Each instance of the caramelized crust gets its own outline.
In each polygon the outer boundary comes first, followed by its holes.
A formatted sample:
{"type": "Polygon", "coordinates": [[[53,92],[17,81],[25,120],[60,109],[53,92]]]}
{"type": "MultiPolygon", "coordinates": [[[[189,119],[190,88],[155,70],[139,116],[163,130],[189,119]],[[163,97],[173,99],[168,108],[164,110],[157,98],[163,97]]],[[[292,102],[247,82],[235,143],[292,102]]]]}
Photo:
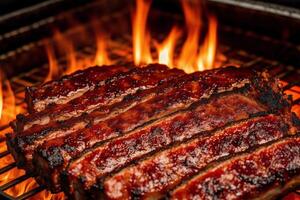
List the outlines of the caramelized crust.
{"type": "Polygon", "coordinates": [[[103,85],[106,79],[115,75],[129,71],[130,67],[117,65],[113,66],[105,66],[99,67],[97,66],[89,68],[85,70],[76,71],[75,73],[65,76],[58,80],[54,80],[41,85],[37,87],[27,87],[25,93],[25,100],[28,106],[29,112],[40,111],[44,110],[47,106],[54,103],[57,104],[62,104],[66,103],[71,100],[80,96],[89,90],[97,85],[103,85]]]}
{"type": "Polygon", "coordinates": [[[263,117],[258,117],[237,123],[211,134],[206,137],[193,139],[188,142],[183,144],[158,153],[134,165],[127,167],[114,175],[112,175],[105,180],[99,188],[103,188],[104,196],[108,199],[133,199],[137,198],[142,199],[154,199],[162,196],[170,189],[179,183],[183,179],[192,176],[201,170],[209,163],[217,160],[225,156],[231,155],[238,152],[244,151],[248,149],[280,138],[288,134],[289,130],[288,125],[284,121],[291,121],[282,118],[281,116],[276,116],[271,114],[263,117]]]}
{"type": "Polygon", "coordinates": [[[68,175],[67,177],[70,184],[69,188],[71,195],[73,189],[77,190],[83,189],[83,196],[88,195],[84,192],[95,184],[97,180],[114,171],[125,166],[135,160],[140,158],[148,153],[158,150],[175,142],[181,142],[196,135],[199,137],[205,136],[205,131],[210,131],[216,128],[222,127],[228,123],[247,118],[252,114],[260,112],[261,108],[250,99],[238,94],[235,94],[222,97],[215,98],[207,104],[200,104],[197,108],[176,114],[170,117],[164,118],[155,123],[113,140],[97,147],[92,151],[85,154],[77,160],[73,161],[70,165],[67,171],[68,175]]]}
{"type": "MultiPolygon", "coordinates": [[[[81,155],[83,151],[87,151],[95,145],[112,138],[119,136],[132,130],[148,122],[186,108],[191,104],[202,99],[206,99],[210,96],[233,90],[239,88],[248,88],[252,81],[256,84],[252,89],[259,87],[255,90],[265,89],[266,85],[261,79],[259,75],[250,70],[238,70],[237,73],[232,73],[233,68],[227,68],[225,69],[213,70],[200,73],[196,73],[185,76],[183,80],[177,84],[173,86],[173,89],[160,93],[147,101],[139,104],[128,110],[116,116],[85,129],[57,138],[47,141],[40,147],[35,155],[38,171],[48,181],[43,181],[53,188],[59,188],[57,173],[68,164],[69,160],[76,158],[81,155]],[[45,174],[44,171],[53,172],[45,174]],[[257,81],[259,78],[261,82],[257,81]]],[[[250,104],[255,106],[255,112],[268,110],[270,106],[267,104],[265,109],[258,103],[255,102],[250,104]]],[[[255,91],[252,95],[260,98],[261,94],[255,91]]],[[[249,113],[253,114],[250,108],[249,113]]],[[[59,189],[53,189],[54,192],[59,189]]]]}
{"type": "MultiPolygon", "coordinates": [[[[14,156],[16,159],[19,167],[24,168],[28,171],[32,171],[32,167],[31,162],[34,149],[45,141],[72,133],[72,132],[79,131],[98,123],[125,111],[137,104],[151,98],[158,93],[162,93],[171,89],[180,82],[185,81],[190,81],[196,78],[196,76],[184,77],[184,72],[175,70],[173,71],[167,71],[164,77],[155,81],[159,86],[160,91],[155,87],[148,89],[141,88],[138,92],[125,96],[122,101],[101,106],[97,109],[88,114],[86,113],[77,117],[73,117],[70,119],[63,121],[51,121],[44,125],[35,125],[28,129],[21,132],[15,133],[9,136],[8,144],[13,152],[14,156]]],[[[155,69],[159,70],[159,66],[155,69]]]]}
{"type": "Polygon", "coordinates": [[[64,104],[59,104],[48,108],[39,112],[33,113],[27,116],[18,117],[16,123],[16,131],[26,130],[36,124],[41,125],[46,124],[52,121],[60,121],[68,119],[72,117],[78,116],[85,112],[88,113],[102,106],[119,102],[127,95],[132,94],[138,91],[155,87],[160,83],[166,80],[172,79],[183,73],[181,70],[174,69],[168,70],[170,69],[163,65],[150,65],[143,68],[136,68],[126,73],[122,73],[115,76],[110,77],[106,80],[104,85],[98,85],[93,89],[86,92],[81,96],[70,101],[64,104]]]}
{"type": "Polygon", "coordinates": [[[300,139],[298,135],[297,137],[291,137],[263,147],[250,154],[244,154],[231,159],[229,159],[206,172],[201,173],[178,187],[170,193],[170,199],[250,199],[254,198],[259,199],[274,199],[285,192],[300,184],[300,139]]]}

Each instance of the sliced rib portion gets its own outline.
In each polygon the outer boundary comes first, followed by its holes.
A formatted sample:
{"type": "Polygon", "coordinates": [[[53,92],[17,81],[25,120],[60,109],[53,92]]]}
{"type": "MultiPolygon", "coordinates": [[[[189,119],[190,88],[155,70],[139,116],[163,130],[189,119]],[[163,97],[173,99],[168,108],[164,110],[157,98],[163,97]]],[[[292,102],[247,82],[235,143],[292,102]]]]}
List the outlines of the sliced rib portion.
{"type": "MultiPolygon", "coordinates": [[[[185,109],[194,102],[198,101],[204,98],[208,98],[212,94],[216,95],[227,90],[228,91],[241,87],[247,90],[248,86],[244,81],[238,85],[234,78],[222,80],[220,76],[209,76],[209,73],[220,74],[221,70],[206,72],[206,76],[202,76],[204,73],[197,73],[198,79],[193,81],[184,82],[178,85],[172,90],[160,94],[142,103],[137,105],[125,112],[117,116],[101,122],[93,126],[82,131],[77,131],[66,136],[47,141],[43,145],[39,147],[35,155],[35,160],[39,174],[46,179],[45,183],[50,185],[53,189],[59,185],[57,178],[60,171],[68,164],[69,160],[73,159],[79,156],[82,152],[87,151],[96,144],[99,144],[106,140],[122,135],[148,122],[146,128],[153,123],[152,121],[160,117],[168,115],[181,109],[185,109]],[[216,79],[216,81],[210,80],[211,79],[216,79]],[[213,82],[215,84],[207,84],[213,82]],[[43,173],[47,170],[47,174],[43,173]]],[[[238,95],[233,98],[241,99],[234,104],[240,103],[246,107],[245,112],[243,107],[239,108],[243,110],[245,115],[248,117],[248,112],[251,114],[268,110],[268,105],[264,105],[260,102],[243,96],[244,95],[238,95]]],[[[255,90],[251,95],[254,97],[260,97],[261,93],[255,90]]],[[[260,89],[266,86],[257,83],[260,89]]],[[[228,72],[228,69],[223,69],[224,72],[228,72]]],[[[225,116],[230,120],[230,116],[225,116]]],[[[189,76],[195,76],[194,73],[189,76]]],[[[252,93],[248,91],[248,94],[252,93]]]]}
{"type": "MultiPolygon", "coordinates": [[[[8,140],[7,143],[19,167],[24,168],[28,171],[32,171],[32,166],[31,162],[34,149],[45,141],[54,138],[71,133],[71,132],[78,131],[94,124],[98,123],[102,120],[107,119],[120,113],[123,112],[131,107],[152,97],[158,93],[154,87],[148,89],[144,89],[141,87],[138,92],[125,96],[122,101],[101,106],[95,110],[88,114],[84,114],[80,116],[71,118],[71,119],[64,121],[51,121],[47,124],[43,125],[35,125],[21,132],[18,132],[8,136],[8,140]]],[[[185,75],[182,71],[174,70],[168,70],[160,79],[156,76],[162,76],[156,74],[155,79],[150,81],[150,78],[145,78],[146,80],[141,82],[151,82],[146,88],[151,84],[153,85],[156,83],[161,89],[159,92],[167,91],[174,87],[175,83],[179,84],[182,80],[181,76],[185,75]]],[[[189,78],[185,78],[186,81],[196,79],[196,76],[190,76],[189,78]]],[[[131,83],[137,85],[139,81],[136,81],[131,83]]],[[[156,66],[157,72],[160,66],[156,66]]]]}
{"type": "Polygon", "coordinates": [[[300,185],[300,140],[299,135],[296,137],[291,137],[276,142],[271,145],[267,145],[251,153],[240,155],[231,159],[229,159],[210,169],[201,173],[190,180],[185,182],[170,193],[170,199],[254,199],[274,199],[280,195],[284,195],[285,192],[300,185]]]}
{"type": "Polygon", "coordinates": [[[76,71],[75,73],[65,76],[58,80],[54,80],[37,87],[27,87],[25,93],[25,100],[28,106],[29,112],[35,112],[44,110],[48,105],[53,104],[62,104],[66,103],[71,100],[80,96],[97,85],[103,85],[106,79],[113,76],[117,74],[126,72],[130,70],[130,67],[116,65],[114,66],[105,66],[99,67],[97,66],[89,68],[85,70],[76,71]]]}
{"type": "Polygon", "coordinates": [[[107,80],[106,80],[104,85],[96,86],[93,90],[89,90],[81,96],[66,103],[53,106],[40,112],[34,113],[24,117],[19,116],[16,122],[16,131],[26,130],[36,124],[41,125],[49,123],[51,121],[60,121],[68,119],[72,117],[78,116],[85,112],[89,113],[101,106],[115,103],[120,101],[127,95],[135,93],[139,90],[142,90],[152,88],[156,86],[164,80],[168,80],[171,76],[173,78],[184,72],[176,69],[170,69],[163,65],[153,64],[143,68],[136,68],[128,72],[119,74],[119,75],[111,77],[107,80]]]}
{"type": "MultiPolygon", "coordinates": [[[[240,94],[233,94],[211,99],[210,103],[201,103],[196,108],[182,112],[176,114],[162,119],[150,125],[141,128],[135,131],[105,143],[95,148],[91,151],[85,154],[78,159],[70,163],[66,176],[69,184],[66,190],[71,195],[78,193],[79,189],[83,197],[90,192],[85,193],[91,186],[95,184],[97,179],[100,179],[108,174],[125,166],[135,160],[138,159],[151,152],[159,150],[175,142],[181,142],[192,137],[201,137],[205,135],[205,131],[210,131],[214,129],[222,127],[227,124],[235,121],[248,118],[252,114],[258,114],[262,108],[250,97],[246,97],[240,94]]],[[[40,164],[44,161],[39,160],[40,164]]]]}
{"type": "Polygon", "coordinates": [[[183,179],[189,177],[198,172],[211,162],[234,153],[241,152],[253,147],[278,139],[290,133],[292,125],[289,125],[291,116],[278,116],[272,114],[266,116],[251,118],[221,129],[202,138],[196,138],[182,144],[176,145],[171,148],[153,155],[131,166],[127,167],[114,175],[111,175],[100,184],[100,188],[103,188],[103,191],[99,190],[95,192],[95,196],[104,196],[109,199],[157,199],[162,197],[166,192],[177,184],[183,179]]]}

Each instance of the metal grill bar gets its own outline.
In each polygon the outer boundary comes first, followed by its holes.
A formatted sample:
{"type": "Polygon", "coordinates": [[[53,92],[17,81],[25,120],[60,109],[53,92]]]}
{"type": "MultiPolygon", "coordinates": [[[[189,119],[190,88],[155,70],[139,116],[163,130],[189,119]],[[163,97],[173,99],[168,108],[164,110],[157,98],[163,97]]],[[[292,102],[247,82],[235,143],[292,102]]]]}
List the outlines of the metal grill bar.
{"type": "Polygon", "coordinates": [[[27,199],[37,194],[45,189],[45,187],[43,186],[39,186],[41,187],[38,187],[23,194],[17,197],[16,200],[22,200],[27,199]]]}
{"type": "Polygon", "coordinates": [[[4,151],[6,152],[1,152],[0,154],[0,158],[1,158],[10,154],[8,151],[4,151]]]}
{"type": "Polygon", "coordinates": [[[18,179],[14,179],[14,180],[7,183],[1,186],[0,185],[0,190],[4,191],[11,187],[12,187],[22,182],[31,177],[31,175],[27,174],[26,174],[22,176],[17,178],[18,179]]]}
{"type": "Polygon", "coordinates": [[[0,169],[0,174],[2,174],[14,168],[15,166],[16,168],[16,163],[12,163],[0,169]]]}

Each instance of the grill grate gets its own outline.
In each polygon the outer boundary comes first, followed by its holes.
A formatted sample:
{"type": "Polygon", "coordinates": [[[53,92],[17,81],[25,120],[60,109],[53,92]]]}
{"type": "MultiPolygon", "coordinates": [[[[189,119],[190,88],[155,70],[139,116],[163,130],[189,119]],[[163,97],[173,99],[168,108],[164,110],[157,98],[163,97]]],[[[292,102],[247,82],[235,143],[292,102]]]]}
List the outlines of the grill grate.
{"type": "MultiPolygon", "coordinates": [[[[300,85],[297,79],[292,79],[295,73],[299,75],[299,70],[292,66],[285,66],[277,61],[269,60],[249,53],[244,50],[233,49],[228,46],[221,46],[220,51],[228,58],[221,64],[235,63],[233,64],[256,68],[263,66],[267,66],[271,74],[280,77],[285,83],[284,89],[287,94],[293,94],[293,110],[300,114],[300,85]]],[[[26,110],[26,106],[23,100],[24,98],[24,88],[39,83],[44,80],[47,72],[47,64],[39,68],[36,68],[27,73],[22,74],[11,79],[11,85],[15,94],[17,104],[26,110]]],[[[44,190],[45,186],[38,186],[35,188],[24,193],[17,197],[13,197],[5,194],[5,190],[14,187],[29,178],[31,175],[25,174],[0,186],[0,194],[5,195],[7,199],[16,199],[20,200],[27,199],[44,190]]],[[[125,60],[131,60],[131,48],[127,45],[127,48],[120,48],[127,44],[131,44],[124,36],[110,45],[118,47],[119,51],[110,52],[110,57],[116,58],[112,62],[117,63],[125,62],[124,61],[124,55],[128,55],[125,60]]],[[[17,164],[12,163],[0,169],[0,175],[15,169],[17,164]]],[[[93,49],[89,47],[87,47],[78,53],[79,56],[90,56],[94,54],[93,49]]],[[[10,129],[7,124],[0,128],[0,131],[8,133],[10,129]]],[[[0,159],[10,155],[8,151],[0,152],[0,159]]],[[[4,144],[4,138],[0,138],[0,144],[4,144]]]]}
{"type": "MultiPolygon", "coordinates": [[[[231,45],[238,39],[234,38],[228,40],[228,43],[221,40],[221,44],[219,48],[220,53],[224,55],[223,58],[219,58],[216,62],[223,65],[232,64],[239,66],[249,67],[257,69],[264,66],[264,69],[268,69],[273,76],[278,76],[283,82],[285,92],[293,96],[293,109],[300,117],[300,69],[296,68],[300,66],[287,65],[275,59],[266,58],[259,53],[257,55],[252,53],[239,45],[231,45]]],[[[24,102],[24,91],[25,87],[41,83],[43,82],[47,74],[48,65],[46,64],[39,67],[34,68],[30,71],[14,77],[10,80],[11,86],[16,98],[16,104],[21,107],[23,112],[26,112],[26,106],[24,102]]],[[[117,37],[110,41],[108,45],[110,48],[109,56],[113,62],[112,64],[121,64],[132,61],[131,36],[127,34],[123,34],[121,37],[117,37]]],[[[15,187],[19,184],[31,178],[30,174],[24,174],[0,186],[0,195],[1,199],[17,200],[30,199],[45,189],[45,187],[37,185],[31,189],[29,189],[16,197],[9,196],[6,191],[15,187]]],[[[78,58],[86,58],[95,55],[95,48],[90,46],[86,46],[77,51],[76,54],[78,58]]],[[[12,162],[0,169],[0,176],[18,169],[16,169],[16,164],[12,162]]],[[[226,27],[223,27],[222,32],[228,35],[230,35],[234,32],[238,34],[244,34],[246,38],[250,37],[249,33],[243,33],[242,31],[226,27]]],[[[11,132],[8,124],[0,125],[0,131],[1,135],[11,132]]],[[[0,160],[11,156],[7,150],[2,150],[2,153],[0,150],[0,160]]],[[[272,45],[279,43],[269,40],[264,42],[271,44],[268,47],[268,51],[272,50],[272,45]]],[[[5,137],[0,138],[0,148],[5,144],[5,137]]],[[[259,35],[251,34],[252,37],[263,40],[266,40],[259,35]]],[[[65,66],[66,64],[65,60],[60,60],[59,66],[65,66]]],[[[157,38],[163,38],[158,35],[157,38]]]]}

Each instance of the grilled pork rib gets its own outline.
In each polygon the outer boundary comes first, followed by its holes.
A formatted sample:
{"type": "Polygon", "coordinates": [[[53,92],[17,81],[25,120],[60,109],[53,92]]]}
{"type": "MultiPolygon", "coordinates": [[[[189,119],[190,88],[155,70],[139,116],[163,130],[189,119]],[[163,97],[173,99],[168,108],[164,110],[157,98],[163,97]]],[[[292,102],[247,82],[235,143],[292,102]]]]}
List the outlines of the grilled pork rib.
{"type": "Polygon", "coordinates": [[[103,191],[99,190],[95,192],[96,196],[104,196],[109,199],[130,199],[140,198],[155,199],[163,196],[166,192],[179,183],[185,178],[189,177],[195,174],[205,167],[209,163],[231,154],[244,151],[248,149],[283,137],[291,133],[288,123],[290,123],[290,116],[277,116],[272,114],[265,116],[252,118],[224,128],[203,138],[198,137],[180,145],[155,154],[131,166],[127,167],[115,175],[111,175],[104,180],[99,188],[103,188],[103,191]],[[284,119],[286,117],[289,119],[284,119]]]}
{"type": "Polygon", "coordinates": [[[30,87],[26,88],[25,95],[25,100],[28,106],[29,112],[40,111],[44,110],[47,106],[54,103],[57,104],[63,104],[68,102],[73,99],[77,98],[82,95],[89,90],[97,85],[103,85],[106,79],[113,76],[122,73],[127,72],[132,68],[118,65],[113,66],[107,66],[97,67],[99,66],[89,68],[85,70],[81,70],[74,73],[70,75],[65,76],[58,80],[54,80],[37,87],[30,87]]]}
{"type": "MultiPolygon", "coordinates": [[[[211,95],[233,90],[235,88],[247,88],[249,84],[245,84],[246,77],[238,76],[238,79],[242,80],[240,84],[237,84],[236,79],[232,78],[226,79],[220,79],[230,76],[228,75],[224,76],[225,73],[231,72],[231,69],[224,69],[201,73],[195,73],[188,76],[199,77],[193,81],[183,82],[179,84],[172,90],[160,94],[152,98],[147,101],[137,105],[123,113],[107,120],[101,122],[89,128],[72,133],[62,137],[49,140],[39,147],[37,153],[35,154],[38,171],[40,175],[46,179],[44,183],[49,184],[53,191],[59,191],[58,173],[68,164],[69,160],[76,158],[86,150],[91,148],[95,145],[107,140],[124,134],[148,122],[188,107],[191,103],[198,101],[203,98],[207,98],[211,95]],[[201,77],[205,77],[204,81],[201,77]],[[47,174],[43,173],[47,170],[47,174]]],[[[245,98],[241,95],[236,95],[237,101],[231,104],[240,104],[245,106],[245,110],[242,106],[241,111],[233,105],[226,105],[235,108],[240,116],[226,117],[229,120],[243,116],[248,117],[248,114],[252,114],[263,111],[269,110],[269,105],[262,106],[258,100],[245,98]]],[[[256,89],[248,96],[261,97],[261,93],[257,94],[256,89]]],[[[267,86],[262,83],[256,83],[260,90],[267,86]]],[[[223,125],[220,119],[215,119],[217,125],[223,125]]],[[[254,76],[252,81],[257,79],[254,76]]]]}
{"type": "MultiPolygon", "coordinates": [[[[211,171],[216,169],[223,173],[224,166],[229,166],[237,159],[243,159],[273,145],[289,139],[296,141],[299,136],[289,136],[300,130],[300,121],[291,112],[290,98],[283,95],[277,80],[269,77],[266,73],[256,72],[250,69],[229,67],[188,74],[176,69],[168,69],[165,65],[154,64],[141,68],[129,68],[117,66],[99,68],[95,67],[75,73],[27,91],[26,97],[32,113],[19,116],[15,122],[11,124],[15,132],[7,135],[8,148],[15,158],[18,167],[24,168],[29,172],[35,172],[36,180],[47,187],[53,192],[59,192],[62,188],[70,199],[133,199],[179,198],[186,195],[192,195],[195,188],[201,187],[202,183],[199,177],[215,174],[211,171]],[[186,188],[190,189],[192,193],[186,192],[186,188]],[[84,80],[85,75],[91,80],[84,80]]],[[[248,178],[235,183],[243,190],[240,197],[268,197],[272,193],[271,197],[278,196],[278,191],[285,190],[293,185],[300,185],[299,171],[295,172],[285,167],[287,173],[275,168],[267,172],[285,174],[282,179],[283,187],[278,187],[277,180],[263,176],[259,186],[249,193],[248,178]]],[[[208,194],[219,198],[228,197],[239,198],[237,191],[231,192],[220,182],[216,182],[216,193],[208,194]]],[[[258,177],[255,170],[241,171],[241,176],[258,177]]],[[[251,159],[263,166],[260,162],[251,157],[251,159]]],[[[236,174],[232,173],[232,176],[241,177],[236,174]]]]}
{"type": "MultiPolygon", "coordinates": [[[[134,162],[149,153],[160,150],[176,142],[180,143],[192,137],[201,137],[205,135],[207,131],[211,131],[238,120],[248,118],[252,114],[257,114],[254,107],[257,107],[247,103],[252,101],[246,98],[243,103],[243,96],[231,95],[211,101],[207,104],[202,104],[194,110],[179,113],[167,118],[164,118],[155,123],[137,130],[133,132],[117,138],[101,145],[88,152],[75,161],[71,162],[66,171],[67,180],[63,183],[69,182],[69,187],[65,190],[72,196],[76,190],[76,197],[79,191],[83,194],[81,197],[86,196],[90,193],[89,190],[97,181],[112,172],[124,167],[130,163],[134,162]]],[[[44,161],[39,160],[40,164],[44,161]]]]}
{"type": "MultiPolygon", "coordinates": [[[[104,153],[108,155],[103,158],[103,167],[112,169],[118,167],[117,164],[123,165],[130,161],[131,157],[126,158],[126,153],[136,157],[136,155],[132,154],[139,143],[145,143],[145,146],[139,148],[145,148],[145,151],[149,151],[153,148],[158,148],[173,141],[170,134],[174,134],[175,137],[176,130],[180,131],[180,126],[185,126],[183,121],[181,125],[179,120],[184,120],[186,113],[178,113],[171,117],[166,117],[157,122],[146,125],[134,131],[102,145],[105,148],[97,148],[94,155],[93,152],[87,154],[82,157],[82,162],[88,162],[89,158],[97,154],[101,155],[104,153]],[[166,130],[166,133],[161,132],[160,126],[165,126],[166,130]],[[159,144],[155,145],[154,138],[157,138],[159,144]],[[160,137],[164,138],[168,141],[160,141],[160,137]],[[126,163],[118,161],[118,160],[123,158],[126,163]],[[107,166],[111,160],[112,162],[113,166],[107,166]],[[109,157],[114,154],[120,155],[116,157],[109,157]],[[127,151],[131,149],[131,154],[127,151]],[[118,149],[119,142],[121,146],[118,149]]],[[[198,111],[203,113],[202,116],[197,116],[201,119],[196,118],[193,120],[203,120],[201,128],[195,127],[195,131],[202,128],[204,130],[222,126],[227,122],[233,121],[242,118],[248,118],[250,114],[254,114],[263,111],[263,109],[260,105],[254,104],[248,99],[235,94],[227,97],[221,98],[210,104],[213,106],[220,106],[219,109],[210,108],[208,105],[203,106],[196,111],[190,114],[190,116],[198,111]],[[232,116],[220,117],[220,111],[226,112],[232,116]],[[245,107],[240,108],[238,102],[245,107]]],[[[77,157],[82,153],[84,148],[80,149],[76,148],[63,148],[65,144],[61,143],[70,141],[74,141],[73,147],[75,143],[80,144],[68,137],[68,139],[50,141],[39,147],[37,152],[34,156],[37,170],[41,176],[45,179],[44,183],[48,184],[50,188],[55,188],[60,186],[59,177],[57,174],[63,169],[64,169],[71,159],[77,157]],[[56,142],[62,147],[58,148],[56,142]],[[42,172],[48,171],[47,175],[42,172]]],[[[71,166],[75,167],[80,160],[72,162],[71,166]]],[[[137,154],[143,155],[144,152],[137,152],[137,154]]],[[[190,126],[194,126],[193,122],[190,122],[190,126]]],[[[189,135],[184,135],[181,137],[189,137],[189,135]]],[[[88,136],[86,142],[90,141],[88,136]]],[[[178,132],[179,135],[182,132],[178,132]]]]}
{"type": "MultiPolygon", "coordinates": [[[[8,145],[17,161],[18,167],[24,168],[28,171],[32,171],[32,165],[31,163],[33,151],[36,147],[45,141],[62,135],[66,135],[72,132],[81,130],[98,122],[122,112],[131,107],[150,98],[159,92],[153,87],[149,89],[140,88],[138,92],[125,96],[123,100],[110,105],[110,104],[101,106],[97,109],[88,114],[84,114],[80,116],[71,118],[71,119],[64,121],[51,121],[47,124],[43,125],[35,125],[28,129],[9,136],[8,145]]],[[[185,77],[182,81],[183,72],[178,70],[166,71],[164,78],[152,80],[152,84],[156,83],[157,85],[161,85],[159,93],[164,92],[174,87],[174,84],[180,84],[180,82],[189,81],[197,78],[194,76],[185,77]]],[[[159,66],[153,67],[157,69],[166,67],[157,65],[159,66]]],[[[131,85],[135,84],[139,84],[139,80],[131,83],[131,85]]],[[[146,72],[150,69],[145,68],[146,72]]],[[[147,82],[149,78],[144,81],[147,82]]],[[[150,74],[146,76],[152,75],[150,74]]]]}
{"type": "Polygon", "coordinates": [[[26,130],[36,124],[41,125],[46,124],[52,121],[60,121],[68,119],[75,116],[78,116],[85,112],[88,113],[102,106],[115,103],[121,101],[127,95],[135,93],[139,90],[153,88],[165,80],[178,76],[183,73],[181,70],[173,69],[169,69],[163,65],[150,65],[143,68],[136,68],[128,72],[111,77],[107,80],[106,80],[104,85],[98,85],[93,89],[86,92],[83,95],[64,104],[59,104],[51,107],[40,112],[33,113],[28,116],[24,117],[19,116],[16,122],[15,129],[18,131],[26,130]]]}
{"type": "Polygon", "coordinates": [[[274,199],[279,196],[284,194],[285,192],[294,188],[300,184],[300,137],[299,136],[284,139],[267,146],[265,146],[251,153],[241,155],[223,162],[208,170],[201,173],[190,180],[185,182],[170,193],[170,199],[254,199],[274,199]]]}

